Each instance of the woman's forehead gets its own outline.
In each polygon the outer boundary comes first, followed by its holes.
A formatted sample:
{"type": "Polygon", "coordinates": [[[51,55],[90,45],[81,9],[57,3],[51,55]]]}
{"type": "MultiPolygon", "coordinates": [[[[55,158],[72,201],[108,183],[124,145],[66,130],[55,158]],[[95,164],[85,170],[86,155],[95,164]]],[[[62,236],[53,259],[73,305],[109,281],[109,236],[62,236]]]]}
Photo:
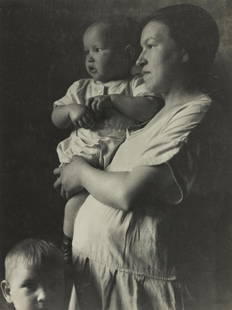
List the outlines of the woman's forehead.
{"type": "Polygon", "coordinates": [[[159,40],[162,38],[166,37],[170,37],[169,30],[168,26],[161,22],[154,20],[155,21],[151,21],[146,24],[142,31],[141,39],[141,43],[143,43],[149,39],[149,38],[157,40],[159,40]]]}

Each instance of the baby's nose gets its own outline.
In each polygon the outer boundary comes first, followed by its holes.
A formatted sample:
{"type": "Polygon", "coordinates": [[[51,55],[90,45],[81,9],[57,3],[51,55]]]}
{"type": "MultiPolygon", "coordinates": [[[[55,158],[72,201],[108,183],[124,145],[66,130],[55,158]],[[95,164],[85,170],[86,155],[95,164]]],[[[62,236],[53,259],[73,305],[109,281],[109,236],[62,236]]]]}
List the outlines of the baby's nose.
{"type": "Polygon", "coordinates": [[[93,55],[89,54],[87,56],[87,62],[93,62],[94,60],[94,59],[93,55]]]}

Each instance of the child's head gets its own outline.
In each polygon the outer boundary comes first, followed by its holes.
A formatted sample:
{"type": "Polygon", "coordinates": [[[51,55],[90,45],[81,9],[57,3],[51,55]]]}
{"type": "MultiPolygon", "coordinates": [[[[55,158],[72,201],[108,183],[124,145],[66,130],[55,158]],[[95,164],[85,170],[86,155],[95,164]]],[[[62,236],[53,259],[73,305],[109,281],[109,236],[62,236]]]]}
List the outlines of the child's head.
{"type": "Polygon", "coordinates": [[[37,309],[50,310],[64,310],[64,266],[63,257],[60,251],[52,244],[43,240],[31,239],[26,239],[15,246],[7,255],[5,261],[5,279],[1,284],[3,294],[7,302],[13,304],[16,310],[33,310],[37,309]]]}
{"type": "Polygon", "coordinates": [[[136,29],[131,21],[124,19],[119,20],[115,19],[111,20],[107,20],[94,23],[88,27],[84,34],[83,39],[84,49],[86,54],[85,63],[87,71],[94,80],[105,82],[116,80],[124,79],[128,77],[133,63],[135,59],[135,35],[136,29]]]}

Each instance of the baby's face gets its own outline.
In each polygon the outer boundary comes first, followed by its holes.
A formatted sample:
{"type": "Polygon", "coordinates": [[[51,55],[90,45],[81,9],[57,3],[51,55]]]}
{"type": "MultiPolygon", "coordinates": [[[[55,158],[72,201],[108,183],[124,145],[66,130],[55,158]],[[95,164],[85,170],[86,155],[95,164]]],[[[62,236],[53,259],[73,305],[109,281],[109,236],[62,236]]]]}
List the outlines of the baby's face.
{"type": "Polygon", "coordinates": [[[83,38],[84,48],[86,55],[85,64],[87,71],[92,78],[99,81],[106,82],[113,80],[117,80],[122,79],[127,77],[128,66],[126,56],[125,50],[120,49],[113,45],[113,38],[110,38],[105,25],[101,24],[96,24],[89,27],[86,31],[83,38]]]}
{"type": "Polygon", "coordinates": [[[35,269],[22,263],[13,270],[9,281],[10,287],[10,294],[11,302],[13,303],[16,310],[64,310],[64,276],[63,272],[58,270],[56,271],[53,270],[49,271],[33,270],[35,269]]]}

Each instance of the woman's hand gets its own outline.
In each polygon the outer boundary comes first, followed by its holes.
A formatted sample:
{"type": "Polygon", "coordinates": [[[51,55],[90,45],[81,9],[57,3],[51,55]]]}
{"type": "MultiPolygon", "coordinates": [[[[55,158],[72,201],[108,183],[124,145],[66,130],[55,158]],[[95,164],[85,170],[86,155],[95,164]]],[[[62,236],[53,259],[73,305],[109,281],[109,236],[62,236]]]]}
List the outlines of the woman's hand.
{"type": "Polygon", "coordinates": [[[67,199],[71,198],[74,195],[83,190],[81,179],[81,172],[84,167],[88,163],[82,157],[76,156],[75,156],[71,163],[62,166],[54,169],[54,174],[57,178],[54,184],[54,188],[58,189],[59,187],[60,189],[61,196],[67,199]]]}
{"type": "Polygon", "coordinates": [[[86,101],[86,107],[87,107],[95,113],[97,113],[101,112],[105,109],[112,108],[112,103],[110,95],[100,95],[102,96],[97,96],[89,98],[90,99],[86,101]]]}

